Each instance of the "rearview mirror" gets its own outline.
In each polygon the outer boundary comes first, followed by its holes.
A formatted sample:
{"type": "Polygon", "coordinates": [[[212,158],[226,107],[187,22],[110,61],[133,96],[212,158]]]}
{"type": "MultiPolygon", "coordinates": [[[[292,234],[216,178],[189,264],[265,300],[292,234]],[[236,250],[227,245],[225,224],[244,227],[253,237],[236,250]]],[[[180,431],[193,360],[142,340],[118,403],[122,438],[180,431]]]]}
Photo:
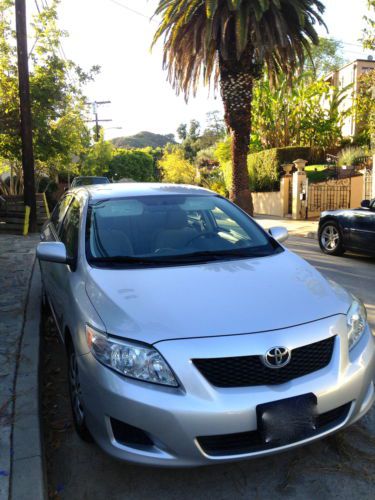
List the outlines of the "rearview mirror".
{"type": "Polygon", "coordinates": [[[361,207],[364,208],[369,208],[370,206],[370,200],[363,200],[361,203],[361,207]]]}
{"type": "Polygon", "coordinates": [[[38,259],[42,261],[67,264],[68,262],[65,244],[61,242],[42,242],[38,244],[36,252],[38,259]]]}
{"type": "Polygon", "coordinates": [[[272,227],[274,228],[270,228],[269,231],[270,235],[277,241],[280,243],[281,243],[287,240],[288,238],[288,231],[286,228],[282,227],[272,227]]]}

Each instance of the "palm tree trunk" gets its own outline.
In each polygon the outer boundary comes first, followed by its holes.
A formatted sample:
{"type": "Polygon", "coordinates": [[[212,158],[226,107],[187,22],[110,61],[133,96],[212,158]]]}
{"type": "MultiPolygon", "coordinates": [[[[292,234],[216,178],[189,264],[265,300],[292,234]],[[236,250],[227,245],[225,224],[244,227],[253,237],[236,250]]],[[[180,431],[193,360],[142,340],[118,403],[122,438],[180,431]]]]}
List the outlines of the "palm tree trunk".
{"type": "Polygon", "coordinates": [[[225,62],[221,61],[220,68],[220,84],[221,92],[225,113],[225,121],[232,137],[232,187],[230,195],[230,199],[248,213],[253,216],[253,206],[249,182],[249,177],[247,165],[247,157],[249,153],[250,136],[251,128],[251,106],[253,83],[253,79],[252,75],[246,72],[236,72],[226,66],[225,62]]]}

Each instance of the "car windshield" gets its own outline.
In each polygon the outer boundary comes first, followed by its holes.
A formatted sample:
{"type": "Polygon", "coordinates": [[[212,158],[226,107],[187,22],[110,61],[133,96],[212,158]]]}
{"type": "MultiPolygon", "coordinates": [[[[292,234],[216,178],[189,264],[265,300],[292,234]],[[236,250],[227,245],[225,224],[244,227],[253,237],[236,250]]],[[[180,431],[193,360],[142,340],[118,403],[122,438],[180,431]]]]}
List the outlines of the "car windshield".
{"type": "Polygon", "coordinates": [[[109,183],[109,182],[108,178],[104,177],[81,177],[73,180],[72,186],[78,187],[79,186],[93,185],[100,184],[105,184],[109,183]]]}
{"type": "Polygon", "coordinates": [[[161,195],[159,196],[144,196],[105,200],[95,203],[89,208],[86,241],[87,257],[90,263],[101,266],[126,266],[162,265],[267,256],[283,250],[281,246],[260,229],[253,221],[234,205],[223,198],[213,195],[161,195]]]}

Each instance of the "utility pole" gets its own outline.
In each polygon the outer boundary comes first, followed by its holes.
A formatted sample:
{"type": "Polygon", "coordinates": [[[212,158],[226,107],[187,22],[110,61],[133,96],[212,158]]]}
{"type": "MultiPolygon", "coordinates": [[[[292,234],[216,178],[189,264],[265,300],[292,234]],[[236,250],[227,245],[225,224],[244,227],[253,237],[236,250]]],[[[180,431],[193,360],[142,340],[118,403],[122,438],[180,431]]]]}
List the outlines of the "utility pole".
{"type": "Polygon", "coordinates": [[[32,125],[30,95],[28,59],[26,17],[26,9],[25,0],[15,0],[16,30],[18,61],[19,95],[20,103],[20,128],[22,144],[22,160],[24,184],[24,200],[25,206],[30,206],[29,228],[30,232],[36,232],[37,228],[36,213],[36,201],[34,171],[34,162],[32,136],[32,125]]]}
{"type": "Polygon", "coordinates": [[[95,122],[95,138],[96,142],[98,142],[100,137],[99,122],[109,122],[113,120],[109,119],[99,119],[98,114],[98,107],[99,105],[108,104],[112,102],[110,101],[96,101],[87,104],[92,104],[92,107],[94,116],[94,120],[90,120],[88,121],[95,122]]]}

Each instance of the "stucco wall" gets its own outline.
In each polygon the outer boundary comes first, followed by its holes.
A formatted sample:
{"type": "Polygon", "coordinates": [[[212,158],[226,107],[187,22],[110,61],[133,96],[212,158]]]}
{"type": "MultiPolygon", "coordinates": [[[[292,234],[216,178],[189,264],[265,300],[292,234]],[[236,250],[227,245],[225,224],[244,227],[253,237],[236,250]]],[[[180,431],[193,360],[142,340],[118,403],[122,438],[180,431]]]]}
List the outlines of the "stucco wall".
{"type": "Polygon", "coordinates": [[[262,214],[278,216],[283,217],[283,212],[282,201],[280,192],[261,192],[257,193],[253,193],[252,196],[253,196],[254,212],[257,214],[262,214]]]}

